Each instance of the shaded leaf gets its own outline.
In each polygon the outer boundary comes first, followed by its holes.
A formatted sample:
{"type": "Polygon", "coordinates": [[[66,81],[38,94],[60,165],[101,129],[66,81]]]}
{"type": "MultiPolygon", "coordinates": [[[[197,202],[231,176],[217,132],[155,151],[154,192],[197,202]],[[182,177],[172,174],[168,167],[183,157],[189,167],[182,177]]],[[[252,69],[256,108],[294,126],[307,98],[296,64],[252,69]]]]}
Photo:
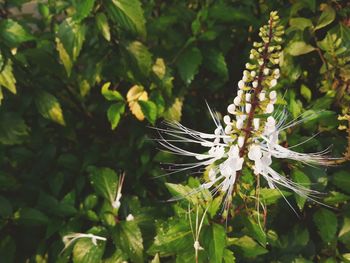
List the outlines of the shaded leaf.
{"type": "Polygon", "coordinates": [[[97,26],[103,37],[108,41],[112,40],[111,39],[110,29],[106,15],[103,13],[97,13],[95,17],[97,26]]]}
{"type": "Polygon", "coordinates": [[[202,55],[200,51],[197,47],[192,47],[183,52],[178,59],[176,65],[179,72],[180,76],[184,82],[188,85],[189,84],[193,81],[194,77],[198,72],[200,66],[202,62],[202,55]]]}
{"type": "Polygon", "coordinates": [[[21,117],[14,113],[5,113],[0,115],[0,143],[7,145],[11,145],[18,144],[22,143],[27,137],[29,134],[29,128],[21,117]]]}
{"type": "Polygon", "coordinates": [[[98,194],[103,197],[111,203],[113,203],[114,199],[115,199],[117,190],[118,182],[119,178],[115,171],[109,168],[102,168],[90,167],[89,169],[91,184],[96,192],[98,194]]]}
{"type": "Polygon", "coordinates": [[[319,208],[321,209],[317,210],[313,216],[313,219],[317,227],[319,233],[321,237],[324,242],[329,242],[333,240],[337,231],[337,218],[335,214],[329,210],[324,208],[319,208]]]}
{"type": "Polygon", "coordinates": [[[312,46],[302,41],[295,41],[297,42],[293,42],[288,48],[288,52],[293,56],[297,56],[309,53],[315,50],[316,49],[312,46]]]}
{"type": "Polygon", "coordinates": [[[125,110],[125,105],[123,102],[119,102],[119,103],[112,104],[108,109],[107,114],[108,119],[111,124],[111,128],[112,130],[116,128],[117,127],[121,117],[121,114],[123,114],[125,110]]]}
{"type": "Polygon", "coordinates": [[[320,17],[319,18],[316,26],[315,29],[316,30],[320,29],[328,25],[334,21],[336,15],[334,10],[331,6],[327,5],[325,9],[323,11],[320,17]]]}
{"type": "Polygon", "coordinates": [[[28,41],[33,40],[34,38],[24,27],[17,22],[11,19],[5,19],[0,22],[0,34],[1,38],[5,43],[11,47],[13,47],[17,46],[22,43],[28,41]]]}
{"type": "Polygon", "coordinates": [[[45,118],[53,121],[61,125],[65,125],[65,122],[61,106],[59,102],[56,97],[49,93],[45,91],[38,91],[35,97],[35,103],[38,110],[41,115],[45,118]]]}
{"type": "Polygon", "coordinates": [[[140,0],[107,0],[107,9],[111,17],[119,26],[128,31],[136,35],[140,35],[144,38],[146,35],[145,19],[143,13],[143,11],[140,0]]]}
{"type": "Polygon", "coordinates": [[[150,101],[144,101],[140,100],[139,103],[139,104],[144,115],[149,122],[154,125],[157,117],[157,106],[154,102],[150,101]]]}

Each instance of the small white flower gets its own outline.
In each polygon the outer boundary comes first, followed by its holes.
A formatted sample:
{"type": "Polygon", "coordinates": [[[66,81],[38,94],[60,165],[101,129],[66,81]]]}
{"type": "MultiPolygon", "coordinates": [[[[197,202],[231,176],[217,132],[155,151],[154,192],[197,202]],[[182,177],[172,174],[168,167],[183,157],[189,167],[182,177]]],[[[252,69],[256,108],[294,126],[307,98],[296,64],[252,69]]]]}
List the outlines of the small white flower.
{"type": "Polygon", "coordinates": [[[251,73],[251,77],[253,77],[253,79],[256,75],[256,71],[251,71],[250,75],[251,73]]]}
{"type": "Polygon", "coordinates": [[[250,113],[251,107],[252,105],[250,103],[246,103],[246,112],[249,113],[250,113]]]}
{"type": "Polygon", "coordinates": [[[273,112],[274,110],[274,105],[271,103],[269,103],[266,107],[265,113],[269,114],[273,112]]]}
{"type": "Polygon", "coordinates": [[[134,220],[134,216],[131,214],[130,214],[126,217],[126,221],[133,221],[134,220]]]}
{"type": "Polygon", "coordinates": [[[246,102],[250,102],[251,98],[251,94],[250,93],[246,93],[245,98],[246,98],[246,102]]]}
{"type": "Polygon", "coordinates": [[[239,89],[243,89],[245,85],[243,80],[240,80],[238,83],[238,85],[239,89]]]}
{"type": "Polygon", "coordinates": [[[258,81],[254,81],[252,84],[253,87],[256,88],[257,88],[258,84],[258,81]]]}
{"type": "Polygon", "coordinates": [[[266,97],[266,94],[263,90],[259,95],[259,99],[260,101],[264,101],[266,97]]]}
{"type": "Polygon", "coordinates": [[[234,99],[234,104],[237,106],[239,106],[241,102],[241,98],[238,96],[237,95],[234,99]]]}
{"type": "Polygon", "coordinates": [[[227,124],[227,125],[231,123],[231,119],[229,115],[225,115],[223,119],[225,124],[227,124]]]}

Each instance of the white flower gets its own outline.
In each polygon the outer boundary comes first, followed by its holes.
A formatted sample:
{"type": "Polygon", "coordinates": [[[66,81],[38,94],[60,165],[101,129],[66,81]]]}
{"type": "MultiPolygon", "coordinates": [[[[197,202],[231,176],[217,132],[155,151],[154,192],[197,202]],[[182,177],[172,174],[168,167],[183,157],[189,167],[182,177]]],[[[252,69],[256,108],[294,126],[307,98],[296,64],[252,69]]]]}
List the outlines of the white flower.
{"type": "Polygon", "coordinates": [[[133,221],[134,220],[134,216],[131,214],[130,214],[126,217],[126,221],[133,221]]]}
{"type": "MultiPolygon", "coordinates": [[[[177,122],[167,123],[168,129],[158,129],[161,135],[159,142],[166,149],[175,154],[196,158],[196,162],[175,165],[178,169],[171,170],[170,174],[175,172],[210,167],[208,178],[202,183],[201,188],[211,189],[214,194],[219,191],[226,194],[225,208],[242,174],[243,163],[246,167],[252,167],[255,174],[261,176],[266,180],[266,184],[271,188],[283,187],[289,189],[302,196],[312,198],[317,192],[306,188],[294,182],[290,179],[271,168],[274,159],[289,159],[312,165],[317,164],[328,164],[328,159],[325,155],[326,151],[308,154],[296,152],[279,144],[279,136],[280,132],[303,122],[305,118],[298,118],[294,121],[285,124],[288,115],[283,111],[274,118],[273,114],[277,97],[277,92],[268,90],[277,84],[276,75],[280,75],[279,68],[270,68],[267,57],[271,56],[268,52],[273,52],[272,57],[277,57],[281,49],[269,32],[276,32],[272,30],[261,31],[264,43],[257,44],[258,48],[263,48],[257,59],[260,66],[247,63],[247,68],[257,68],[259,72],[251,71],[251,77],[265,75],[264,79],[268,81],[258,81],[253,78],[246,82],[242,80],[238,83],[239,89],[233,103],[227,107],[228,114],[224,118],[224,126],[222,125],[218,116],[208,107],[215,126],[214,133],[203,133],[188,128],[177,122]],[[196,152],[179,147],[177,143],[186,143],[199,145],[207,149],[200,152],[196,152]],[[270,41],[276,47],[267,51],[270,41]],[[266,91],[268,91],[269,102],[266,101],[266,91]],[[162,134],[170,138],[164,138],[162,134]]],[[[271,14],[269,26],[276,26],[278,22],[274,13],[271,14]]],[[[248,71],[244,71],[243,75],[248,76],[248,71]]]]}
{"type": "Polygon", "coordinates": [[[92,243],[96,246],[97,246],[97,240],[104,241],[108,240],[104,237],[99,236],[89,233],[88,234],[84,233],[71,233],[64,236],[63,236],[62,240],[65,246],[61,252],[61,253],[66,249],[75,241],[78,239],[83,238],[87,238],[91,239],[92,243]]]}

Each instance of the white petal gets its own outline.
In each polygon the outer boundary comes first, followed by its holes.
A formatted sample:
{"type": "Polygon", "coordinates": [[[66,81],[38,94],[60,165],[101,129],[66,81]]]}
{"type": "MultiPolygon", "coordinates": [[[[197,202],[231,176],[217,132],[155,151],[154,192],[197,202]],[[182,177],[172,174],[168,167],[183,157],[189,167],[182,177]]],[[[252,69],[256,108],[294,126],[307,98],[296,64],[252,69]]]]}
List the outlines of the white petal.
{"type": "Polygon", "coordinates": [[[238,85],[239,89],[243,89],[244,87],[244,81],[242,80],[241,79],[238,83],[238,85]]]}
{"type": "Polygon", "coordinates": [[[241,102],[241,98],[238,96],[237,95],[234,99],[234,104],[237,106],[239,106],[241,102]]]}
{"type": "Polygon", "coordinates": [[[257,145],[256,144],[252,145],[249,149],[248,154],[248,158],[251,160],[256,160],[261,159],[262,155],[262,153],[260,147],[257,145]]]}
{"type": "Polygon", "coordinates": [[[275,91],[271,91],[269,94],[269,98],[272,100],[276,99],[277,95],[277,92],[275,91]]]}
{"type": "Polygon", "coordinates": [[[243,121],[240,117],[236,122],[236,128],[239,130],[241,130],[243,127],[244,122],[243,121]]]}
{"type": "Polygon", "coordinates": [[[232,131],[232,127],[230,124],[225,127],[225,132],[226,134],[230,134],[232,131]]]}
{"type": "Polygon", "coordinates": [[[242,148],[243,144],[244,144],[244,140],[245,140],[244,136],[239,136],[238,139],[237,143],[240,148],[242,148]]]}
{"type": "Polygon", "coordinates": [[[231,119],[229,115],[225,115],[223,119],[224,123],[226,124],[230,124],[231,123],[231,119]]]}
{"type": "Polygon", "coordinates": [[[230,104],[227,108],[228,113],[233,114],[235,114],[236,106],[234,104],[230,104]]]}
{"type": "Polygon", "coordinates": [[[270,103],[269,103],[266,108],[265,113],[268,113],[269,114],[273,112],[274,110],[274,105],[270,103]]]}
{"type": "Polygon", "coordinates": [[[259,99],[260,101],[264,101],[266,97],[266,95],[264,91],[262,91],[259,95],[259,99]]]}
{"type": "Polygon", "coordinates": [[[253,121],[254,130],[258,130],[259,128],[260,119],[258,118],[254,118],[253,121]]]}
{"type": "Polygon", "coordinates": [[[249,113],[250,113],[251,108],[251,104],[249,103],[247,103],[246,106],[246,112],[249,113]]]}

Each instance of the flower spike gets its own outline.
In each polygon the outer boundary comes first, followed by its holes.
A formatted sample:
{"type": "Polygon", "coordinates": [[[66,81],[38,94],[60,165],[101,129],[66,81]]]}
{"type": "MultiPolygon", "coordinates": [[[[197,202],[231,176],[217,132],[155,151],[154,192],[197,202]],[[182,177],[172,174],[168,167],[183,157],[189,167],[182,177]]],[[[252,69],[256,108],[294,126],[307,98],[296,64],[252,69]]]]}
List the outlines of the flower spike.
{"type": "Polygon", "coordinates": [[[284,110],[275,117],[273,115],[277,98],[276,86],[280,75],[279,68],[282,38],[284,30],[280,23],[279,16],[275,10],[270,15],[268,24],[260,28],[259,35],[262,41],[253,43],[253,48],[250,53],[250,60],[246,65],[242,78],[238,83],[237,95],[227,107],[227,114],[223,118],[223,126],[209,107],[209,110],[216,127],[213,134],[199,132],[188,128],[176,122],[172,123],[167,123],[168,129],[158,129],[160,133],[172,138],[168,140],[161,135],[159,142],[166,149],[175,154],[192,157],[198,161],[187,164],[177,164],[178,171],[186,171],[196,168],[209,167],[209,176],[200,188],[210,189],[214,193],[221,192],[225,194],[224,207],[226,209],[241,175],[243,166],[251,167],[256,176],[262,176],[266,181],[268,186],[272,189],[283,187],[287,188],[304,197],[313,198],[318,193],[296,183],[271,168],[272,158],[296,160],[308,164],[328,164],[326,152],[310,153],[299,153],[279,145],[279,134],[282,130],[300,123],[303,119],[298,119],[293,123],[284,124],[287,117],[284,110]],[[175,145],[178,142],[192,143],[199,144],[208,150],[204,153],[198,153],[186,150],[175,145]]]}

